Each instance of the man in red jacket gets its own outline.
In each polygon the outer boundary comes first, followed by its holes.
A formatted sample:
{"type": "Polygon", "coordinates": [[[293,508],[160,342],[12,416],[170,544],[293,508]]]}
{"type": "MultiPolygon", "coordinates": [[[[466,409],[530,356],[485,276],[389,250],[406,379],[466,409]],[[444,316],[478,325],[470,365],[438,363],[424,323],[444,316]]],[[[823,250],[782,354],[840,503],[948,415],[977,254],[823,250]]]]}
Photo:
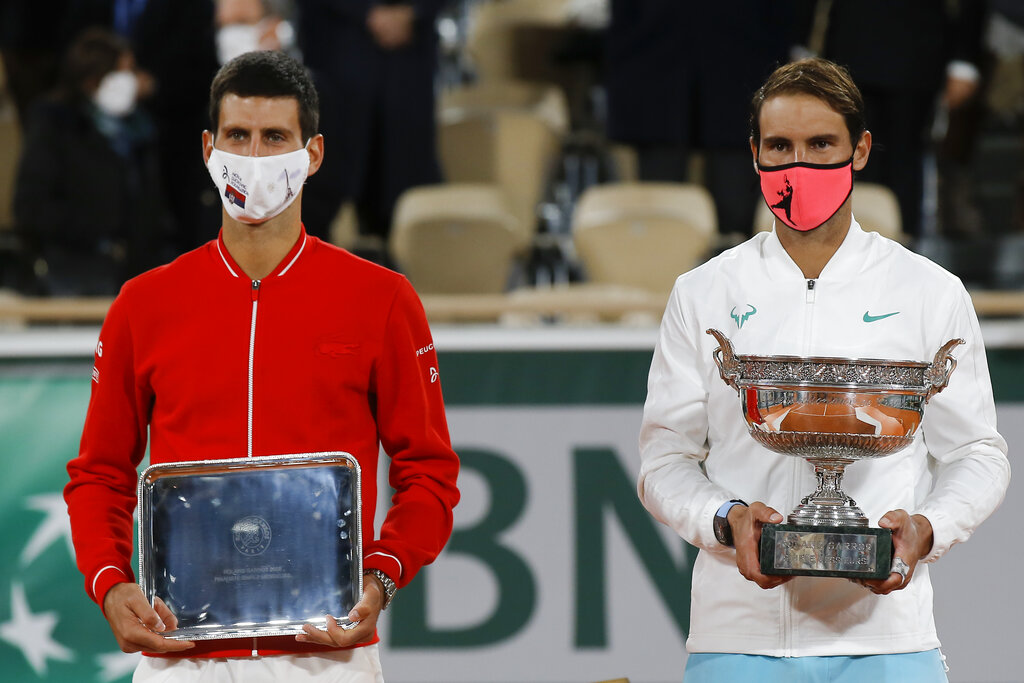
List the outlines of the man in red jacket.
{"type": "Polygon", "coordinates": [[[375,624],[393,595],[440,552],[451,531],[459,459],[450,447],[433,344],[421,304],[407,280],[306,234],[301,219],[302,182],[319,168],[324,158],[324,138],[317,133],[318,103],[314,86],[301,65],[279,52],[247,53],[222,67],[211,87],[211,119],[216,129],[203,133],[204,158],[223,201],[223,223],[218,239],[126,283],[106,317],[96,349],[91,398],[78,457],[69,463],[70,482],[65,489],[77,559],[89,595],[100,605],[122,650],[158,655],[144,658],[134,680],[196,680],[205,675],[228,679],[381,681],[375,624]],[[176,627],[176,618],[158,598],[151,606],[134,580],[130,564],[137,471],[149,441],[151,463],[344,450],[355,455],[362,469],[364,594],[348,617],[358,625],[345,631],[329,616],[324,630],[307,626],[304,635],[189,643],[165,638],[160,633],[176,627]],[[389,481],[395,493],[378,535],[374,534],[377,460],[381,445],[390,458],[389,481]]]}

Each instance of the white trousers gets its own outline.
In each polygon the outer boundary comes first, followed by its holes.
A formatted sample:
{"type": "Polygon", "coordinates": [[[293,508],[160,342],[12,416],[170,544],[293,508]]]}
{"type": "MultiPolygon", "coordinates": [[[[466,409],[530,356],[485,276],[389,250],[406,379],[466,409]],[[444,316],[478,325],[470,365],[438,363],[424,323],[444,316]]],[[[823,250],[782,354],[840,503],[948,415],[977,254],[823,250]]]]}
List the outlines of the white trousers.
{"type": "Polygon", "coordinates": [[[133,683],[350,683],[384,683],[379,656],[379,646],[374,645],[330,652],[245,658],[167,658],[143,657],[133,676],[133,683]]]}

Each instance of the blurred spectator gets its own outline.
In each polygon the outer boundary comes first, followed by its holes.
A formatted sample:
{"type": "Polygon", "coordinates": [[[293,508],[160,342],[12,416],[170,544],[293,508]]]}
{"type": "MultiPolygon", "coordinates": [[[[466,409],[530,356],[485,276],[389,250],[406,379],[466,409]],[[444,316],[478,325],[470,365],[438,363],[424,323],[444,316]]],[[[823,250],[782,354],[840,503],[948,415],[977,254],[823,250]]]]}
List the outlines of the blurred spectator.
{"type": "Polygon", "coordinates": [[[14,101],[20,124],[24,129],[30,103],[54,88],[58,82],[61,58],[73,39],[86,27],[94,25],[109,25],[111,20],[111,0],[51,0],[47,2],[32,2],[24,0],[2,0],[0,4],[0,50],[7,86],[14,101]]]}
{"type": "MultiPolygon", "coordinates": [[[[998,12],[999,0],[991,0],[988,15],[984,22],[987,27],[988,40],[982,42],[983,47],[978,50],[977,64],[980,77],[978,84],[959,97],[956,87],[939,102],[938,116],[941,120],[935,127],[938,133],[936,155],[938,179],[937,214],[939,232],[947,237],[975,239],[985,236],[984,218],[977,202],[977,185],[980,180],[972,167],[983,130],[990,113],[986,100],[998,56],[993,54],[992,33],[998,20],[1006,22],[1005,16],[998,12]]],[[[1010,2],[1003,0],[1003,4],[1015,6],[1018,13],[1024,14],[1024,5],[1017,0],[1010,2]]]]}
{"type": "Polygon", "coordinates": [[[267,0],[217,0],[215,13],[217,58],[221,65],[246,52],[261,50],[279,50],[293,53],[294,43],[294,31],[292,25],[283,15],[282,9],[267,0]]]}
{"type": "Polygon", "coordinates": [[[403,0],[396,2],[365,0],[297,0],[297,36],[304,61],[312,69],[321,97],[321,128],[333,151],[319,173],[308,182],[304,202],[304,218],[308,231],[323,237],[342,203],[350,198],[355,204],[361,233],[387,239],[394,205],[400,193],[411,187],[441,181],[436,149],[434,77],[438,62],[438,37],[434,22],[445,0],[403,0]]]}
{"type": "Polygon", "coordinates": [[[146,88],[146,77],[137,70],[128,44],[107,30],[89,29],[71,45],[63,63],[61,85],[52,95],[37,100],[30,109],[16,183],[14,203],[15,225],[35,262],[36,293],[66,296],[115,294],[124,280],[158,263],[163,256],[158,249],[168,227],[156,169],[154,128],[149,118],[135,106],[139,93],[146,88]]]}
{"type": "Polygon", "coordinates": [[[690,152],[703,151],[705,159],[704,180],[714,198],[721,233],[750,234],[755,210],[760,197],[756,174],[752,173],[747,121],[750,98],[774,67],[787,60],[791,46],[798,37],[793,31],[791,6],[788,1],[693,2],[686,0],[612,0],[608,35],[607,72],[609,134],[611,139],[632,145],[637,151],[641,181],[689,181],[690,152]]]}
{"type": "MultiPolygon", "coordinates": [[[[886,184],[895,192],[900,202],[904,232],[916,238],[921,233],[924,166],[936,104],[940,96],[952,111],[967,102],[977,89],[985,0],[830,0],[822,56],[848,67],[864,96],[868,124],[873,136],[872,162],[858,175],[860,181],[886,184]]],[[[799,0],[806,26],[822,0],[799,0]]]]}
{"type": "Polygon", "coordinates": [[[159,166],[165,195],[174,223],[175,248],[180,252],[195,247],[216,235],[220,222],[220,202],[209,181],[209,175],[198,152],[201,131],[209,126],[207,108],[209,85],[218,67],[215,44],[214,0],[114,0],[115,9],[127,6],[119,15],[118,30],[131,41],[139,66],[152,75],[155,81],[155,93],[145,102],[157,128],[159,166]]]}

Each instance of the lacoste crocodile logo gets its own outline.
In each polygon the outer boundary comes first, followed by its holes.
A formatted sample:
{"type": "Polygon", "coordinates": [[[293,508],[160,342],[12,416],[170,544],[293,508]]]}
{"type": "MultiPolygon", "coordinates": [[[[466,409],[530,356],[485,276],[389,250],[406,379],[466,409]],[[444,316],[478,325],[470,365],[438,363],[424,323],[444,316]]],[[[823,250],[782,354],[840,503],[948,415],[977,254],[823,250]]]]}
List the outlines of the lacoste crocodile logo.
{"type": "Polygon", "coordinates": [[[880,315],[872,315],[866,310],[863,316],[863,321],[866,323],[870,323],[878,321],[899,314],[899,311],[895,312],[888,313],[880,315]]]}
{"type": "Polygon", "coordinates": [[[738,329],[741,329],[748,318],[757,313],[757,309],[752,305],[748,303],[747,306],[749,310],[737,316],[735,305],[730,313],[730,317],[736,322],[738,329]]]}

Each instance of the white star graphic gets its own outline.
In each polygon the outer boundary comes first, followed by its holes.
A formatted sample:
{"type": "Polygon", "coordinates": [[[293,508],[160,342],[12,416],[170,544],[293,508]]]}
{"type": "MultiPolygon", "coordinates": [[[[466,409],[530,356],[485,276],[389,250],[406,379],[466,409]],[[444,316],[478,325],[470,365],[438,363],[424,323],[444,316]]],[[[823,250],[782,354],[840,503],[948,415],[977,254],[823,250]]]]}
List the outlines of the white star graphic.
{"type": "Polygon", "coordinates": [[[25,499],[27,508],[43,512],[46,516],[38,526],[21,553],[20,560],[22,567],[26,566],[39,556],[52,542],[63,536],[72,558],[74,558],[74,551],[71,539],[71,532],[70,521],[65,503],[61,494],[57,493],[33,495],[25,499]]]}
{"type": "Polygon", "coordinates": [[[11,619],[0,624],[0,638],[6,641],[20,650],[38,676],[43,676],[47,669],[47,659],[70,661],[74,660],[74,652],[52,639],[52,632],[58,621],[57,613],[52,611],[32,615],[26,599],[23,585],[19,583],[11,583],[11,619]]]}
{"type": "Polygon", "coordinates": [[[117,651],[96,656],[95,660],[102,671],[98,674],[99,680],[105,682],[113,681],[134,672],[142,656],[141,653],[126,653],[117,651]]]}

